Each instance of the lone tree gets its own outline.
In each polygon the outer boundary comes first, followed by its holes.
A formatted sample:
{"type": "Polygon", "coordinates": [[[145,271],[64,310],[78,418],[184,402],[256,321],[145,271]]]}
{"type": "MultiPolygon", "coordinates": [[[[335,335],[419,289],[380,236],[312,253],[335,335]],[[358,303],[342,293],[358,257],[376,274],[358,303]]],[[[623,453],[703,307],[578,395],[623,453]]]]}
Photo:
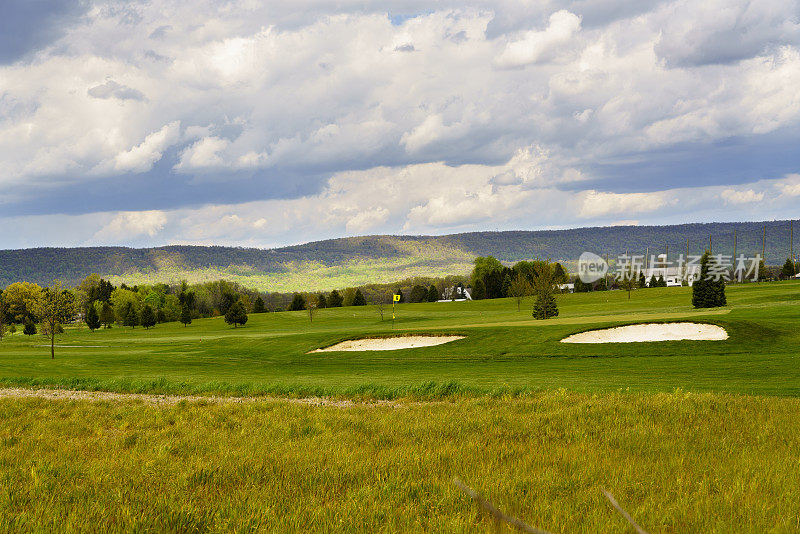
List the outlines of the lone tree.
{"type": "Polygon", "coordinates": [[[40,318],[42,324],[50,338],[51,355],[51,359],[54,359],[55,336],[61,329],[61,325],[65,322],[73,318],[75,311],[75,299],[72,293],[62,289],[61,285],[57,283],[52,286],[54,287],[45,288],[42,292],[35,306],[36,315],[40,318]]]}
{"type": "Polygon", "coordinates": [[[538,266],[533,282],[533,293],[536,297],[532,315],[537,319],[546,319],[558,316],[558,310],[556,300],[554,295],[556,288],[555,270],[552,264],[548,262],[543,262],[538,266]]]}
{"type": "Polygon", "coordinates": [[[288,308],[288,311],[300,311],[306,309],[306,302],[303,296],[299,293],[295,293],[292,301],[288,308]]]}
{"type": "Polygon", "coordinates": [[[156,322],[156,316],[153,310],[149,305],[145,304],[142,309],[141,316],[141,325],[146,329],[155,326],[156,322]]]}
{"type": "Polygon", "coordinates": [[[632,290],[637,287],[638,282],[635,273],[634,267],[631,263],[627,265],[623,265],[619,274],[619,278],[618,280],[620,288],[627,291],[628,296],[628,300],[630,300],[632,290]]]}
{"type": "Polygon", "coordinates": [[[363,294],[360,290],[361,289],[357,289],[354,296],[352,305],[355,306],[365,306],[366,304],[366,300],[363,294]]]}
{"type": "Polygon", "coordinates": [[[256,298],[253,305],[253,313],[263,313],[266,311],[265,306],[265,304],[262,297],[260,295],[256,297],[256,298]]]}
{"type": "Polygon", "coordinates": [[[181,311],[180,318],[180,322],[183,323],[185,327],[192,322],[191,310],[190,310],[188,305],[184,304],[181,311]]]}
{"type": "Polygon", "coordinates": [[[106,329],[110,329],[115,320],[115,316],[113,308],[108,301],[103,302],[100,314],[100,321],[106,329]]]}
{"type": "Polygon", "coordinates": [[[694,282],[692,288],[692,303],[695,308],[708,308],[726,306],[725,281],[722,276],[714,276],[710,275],[710,255],[707,250],[701,258],[701,270],[699,279],[694,282]]]}
{"type": "Polygon", "coordinates": [[[341,307],[343,303],[343,298],[339,292],[334,289],[330,294],[327,300],[327,304],[329,308],[341,307]]]}
{"type": "Polygon", "coordinates": [[[231,305],[224,317],[227,324],[233,324],[235,328],[246,323],[248,318],[245,308],[240,301],[236,301],[233,305],[231,305]]]}
{"type": "Polygon", "coordinates": [[[93,303],[89,303],[87,311],[84,320],[91,332],[98,329],[102,326],[100,318],[97,312],[96,308],[93,303]]]}
{"type": "Polygon", "coordinates": [[[306,299],[307,305],[306,305],[309,317],[310,322],[313,323],[313,318],[316,311],[318,307],[318,301],[314,294],[308,294],[306,299]]]}
{"type": "Polygon", "coordinates": [[[518,311],[520,311],[523,299],[531,293],[531,286],[526,277],[520,273],[518,273],[511,282],[508,290],[509,296],[514,298],[517,303],[518,311]]]}

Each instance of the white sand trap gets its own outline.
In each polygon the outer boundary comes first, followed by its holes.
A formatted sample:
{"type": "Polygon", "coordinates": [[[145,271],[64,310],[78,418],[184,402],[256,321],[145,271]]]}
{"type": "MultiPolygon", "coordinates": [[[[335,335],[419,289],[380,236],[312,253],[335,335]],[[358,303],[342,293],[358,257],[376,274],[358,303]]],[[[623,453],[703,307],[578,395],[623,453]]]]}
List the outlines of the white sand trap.
{"type": "Polygon", "coordinates": [[[383,351],[425,347],[439,345],[462,339],[465,336],[399,336],[397,337],[375,338],[369,338],[345,341],[325,348],[322,348],[311,351],[312,353],[323,352],[346,351],[383,351]]]}
{"type": "Polygon", "coordinates": [[[727,332],[720,326],[696,323],[684,322],[680,323],[660,323],[639,324],[585,332],[572,335],[560,340],[564,343],[621,343],[671,341],[686,340],[703,340],[720,341],[728,338],[727,332]]]}

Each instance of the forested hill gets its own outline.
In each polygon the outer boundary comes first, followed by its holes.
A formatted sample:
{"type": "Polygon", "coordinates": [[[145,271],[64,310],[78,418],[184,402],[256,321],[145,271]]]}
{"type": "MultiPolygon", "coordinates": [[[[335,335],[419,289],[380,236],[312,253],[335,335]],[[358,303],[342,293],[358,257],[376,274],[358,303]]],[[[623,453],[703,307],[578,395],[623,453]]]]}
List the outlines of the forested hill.
{"type": "Polygon", "coordinates": [[[685,253],[688,239],[690,254],[701,253],[712,241],[714,253],[732,254],[734,231],[737,235],[737,253],[753,254],[761,251],[762,232],[766,226],[766,258],[768,264],[781,264],[789,255],[789,221],[691,224],[665,226],[618,226],[539,231],[477,232],[438,236],[373,236],[335,239],[269,250],[215,246],[170,246],[141,249],[119,247],[43,248],[0,251],[0,287],[22,280],[45,284],[57,279],[72,285],[94,271],[117,282],[138,283],[181,280],[198,281],[225,278],[253,288],[270,291],[290,291],[300,289],[325,290],[366,283],[390,282],[412,276],[439,276],[469,273],[473,257],[492,255],[505,262],[536,258],[557,260],[572,266],[583,251],[590,251],[613,258],[628,251],[632,254],[663,253],[668,247],[670,256],[685,253]]]}

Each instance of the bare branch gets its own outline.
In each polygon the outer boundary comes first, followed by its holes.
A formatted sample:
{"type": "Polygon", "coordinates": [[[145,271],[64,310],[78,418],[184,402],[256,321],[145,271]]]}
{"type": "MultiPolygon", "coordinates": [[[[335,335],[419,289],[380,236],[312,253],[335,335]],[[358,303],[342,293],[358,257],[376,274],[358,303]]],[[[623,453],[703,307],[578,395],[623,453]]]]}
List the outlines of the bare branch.
{"type": "Polygon", "coordinates": [[[603,489],[601,491],[610,502],[613,507],[632,525],[638,534],[648,534],[645,530],[635,522],[633,518],[623,509],[620,506],[615,499],[612,494],[607,491],[603,489]]]}
{"type": "Polygon", "coordinates": [[[454,476],[453,483],[473,500],[477,505],[485,510],[493,517],[495,521],[503,522],[523,532],[534,534],[549,534],[548,532],[528,525],[522,521],[514,517],[506,515],[472,489],[464,484],[459,478],[454,476]]]}

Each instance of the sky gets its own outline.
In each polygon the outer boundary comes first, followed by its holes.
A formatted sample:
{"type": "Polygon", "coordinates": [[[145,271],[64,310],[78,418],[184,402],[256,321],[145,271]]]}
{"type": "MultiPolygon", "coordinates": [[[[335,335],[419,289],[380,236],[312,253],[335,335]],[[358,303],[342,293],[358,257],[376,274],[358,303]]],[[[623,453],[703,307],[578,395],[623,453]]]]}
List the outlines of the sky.
{"type": "Polygon", "coordinates": [[[469,231],[798,218],[800,200],[800,1],[498,0],[407,0],[179,1],[3,0],[0,4],[0,249],[57,246],[203,244],[270,247],[344,236],[376,234],[442,234],[469,231]]]}

